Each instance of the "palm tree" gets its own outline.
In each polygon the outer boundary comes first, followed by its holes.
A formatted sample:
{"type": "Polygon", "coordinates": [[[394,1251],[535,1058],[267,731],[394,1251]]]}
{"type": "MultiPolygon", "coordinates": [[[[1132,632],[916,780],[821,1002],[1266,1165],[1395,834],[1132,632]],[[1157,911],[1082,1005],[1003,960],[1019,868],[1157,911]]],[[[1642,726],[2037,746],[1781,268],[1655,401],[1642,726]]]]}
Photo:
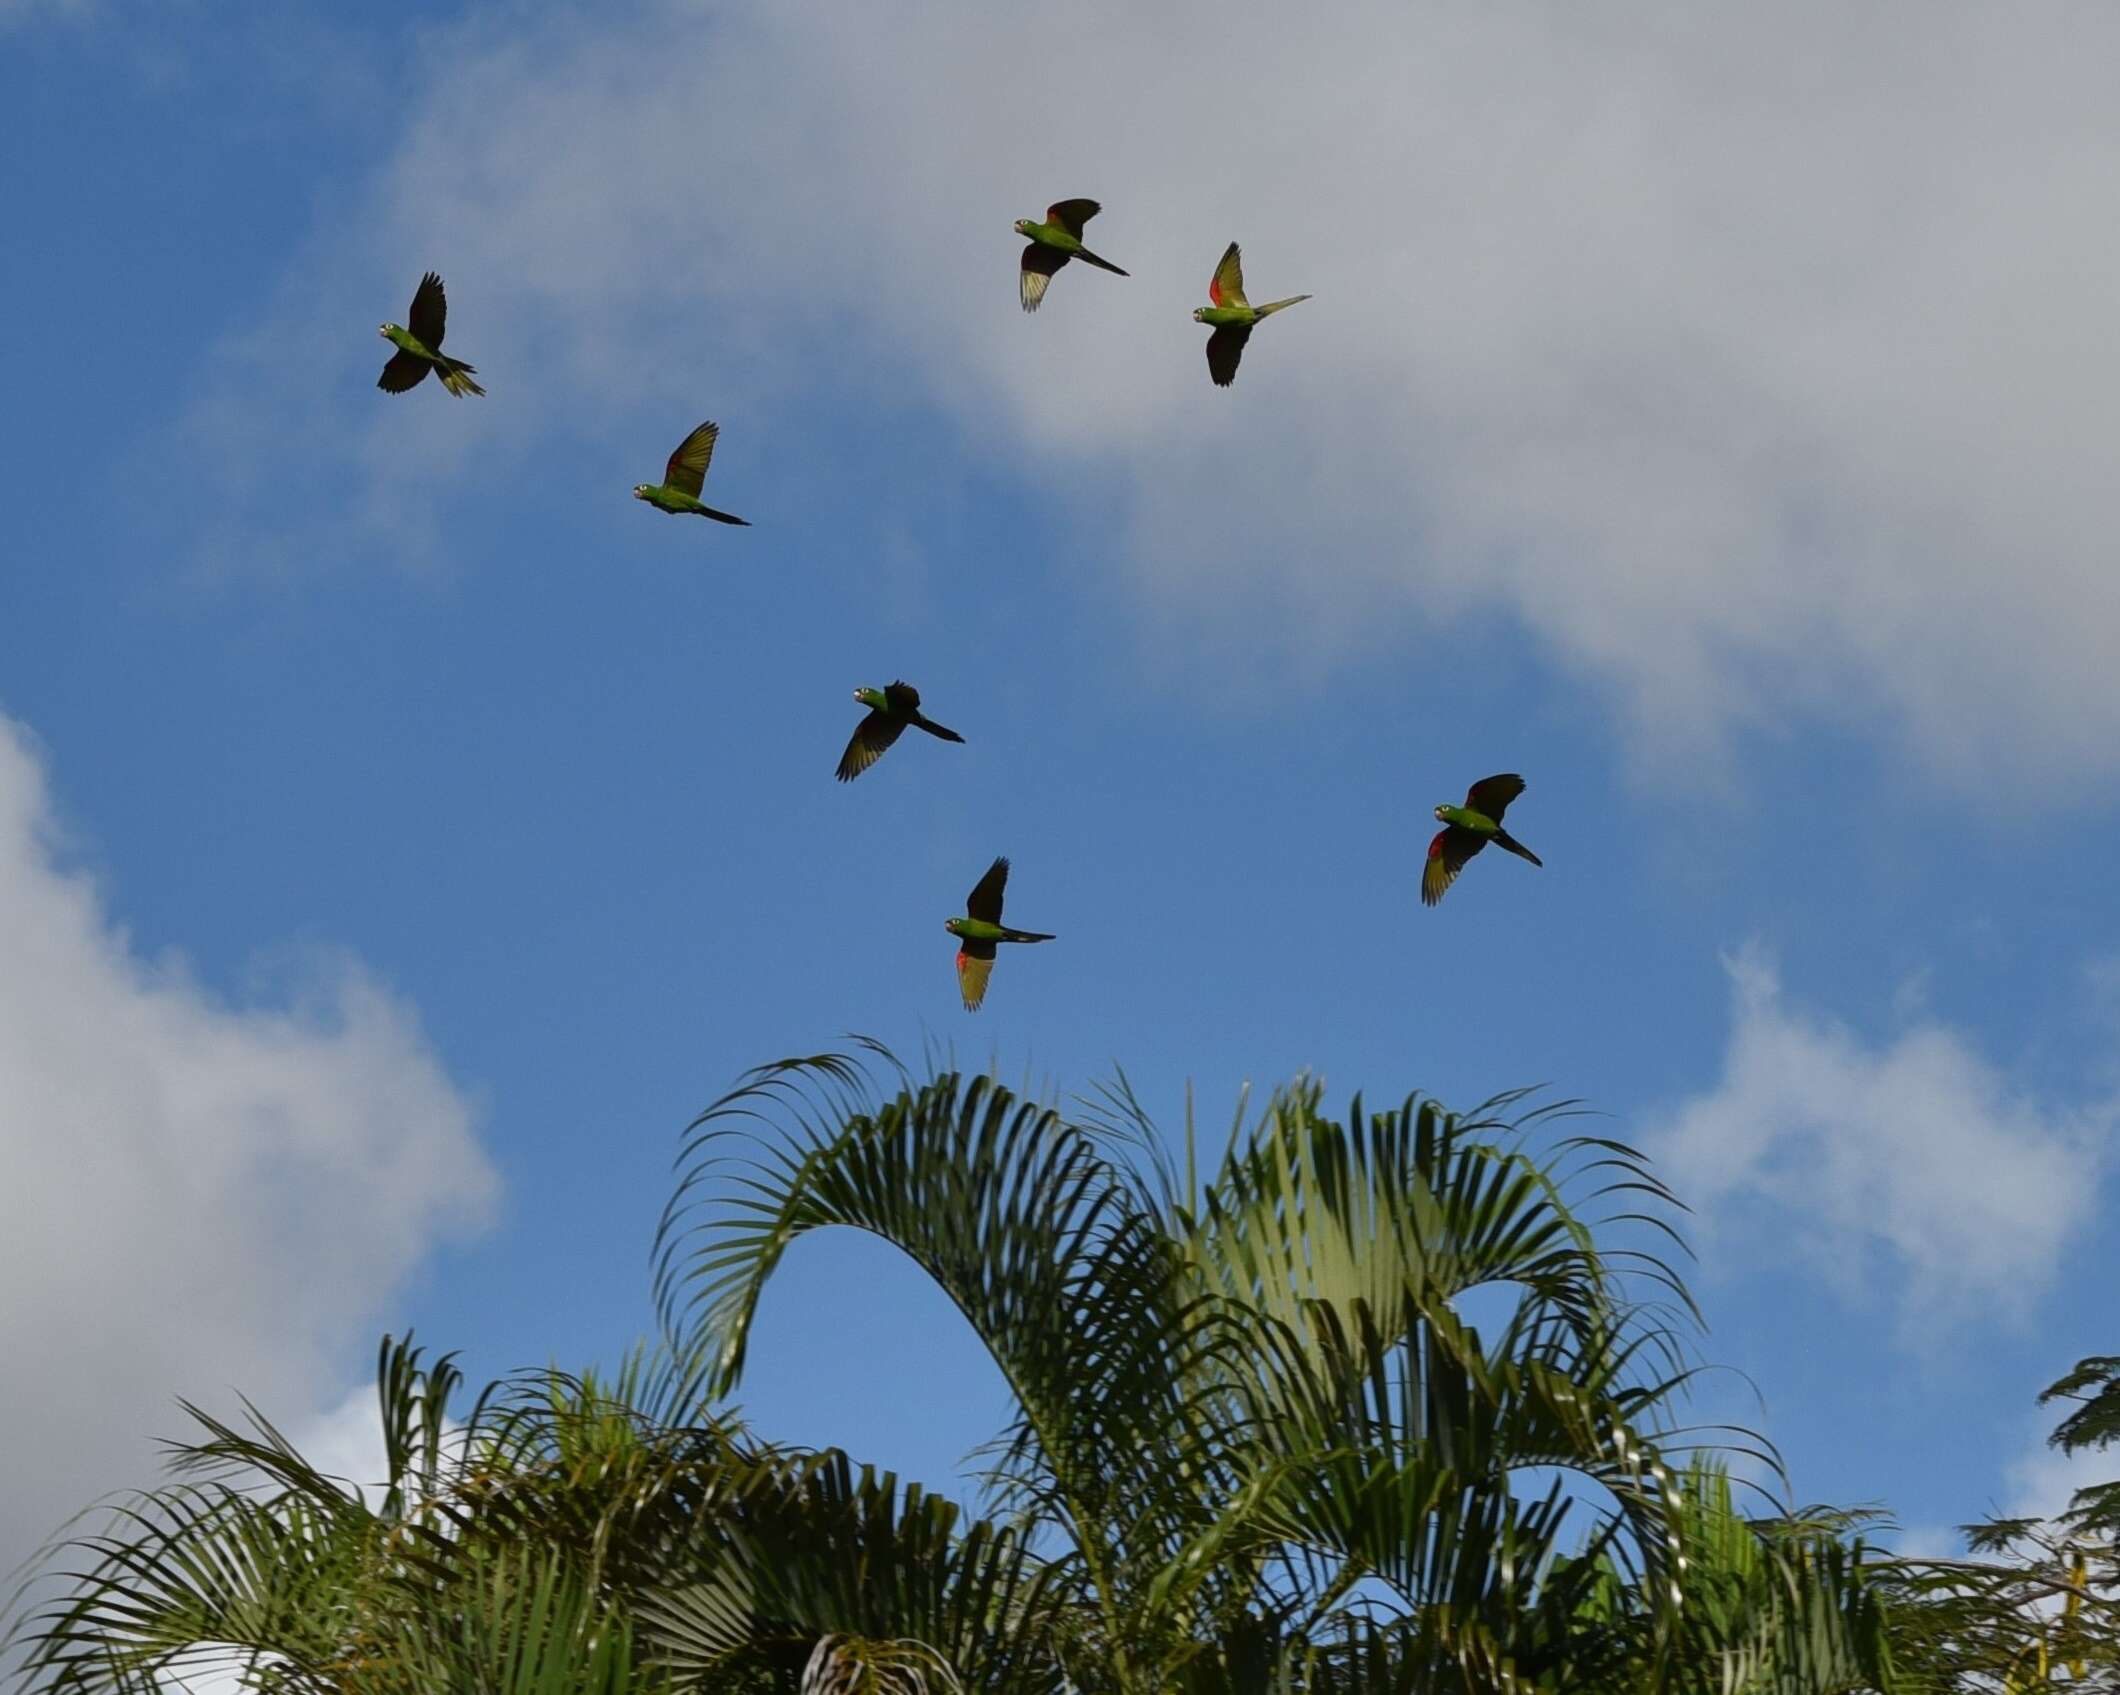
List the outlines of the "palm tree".
{"type": "Polygon", "coordinates": [[[189,1408],[204,1435],[174,1451],[178,1478],[72,1542],[68,1594],[17,1623],[30,1690],[145,1695],[170,1669],[216,1657],[265,1690],[353,1695],[656,1695],[662,1691],[992,1691],[1002,1695],[1574,1689],[1817,1692],[1885,1683],[1890,1670],[1847,1520],[1740,1517],[1706,1438],[1677,1423],[1692,1307],[1662,1256],[1674,1204],[1637,1154],[1608,1139],[1557,1134],[1560,1113],[1508,1097],[1460,1118],[1421,1098],[1334,1121],[1308,1082],[1238,1115],[1218,1164],[1204,1177],[1190,1122],[1176,1161],[1121,1079],[1074,1120],[983,1077],[913,1077],[874,1049],[764,1067],[691,1126],[655,1253],[665,1345],[635,1354],[610,1380],[538,1371],[494,1385],[463,1411],[455,1367],[386,1338],[377,1373],[389,1475],[373,1495],[322,1476],[253,1408],[241,1429],[189,1408]],[[984,1517],[847,1458],[768,1446],[718,1410],[738,1382],[761,1291],[798,1238],[827,1227],[866,1229],[899,1247],[949,1295],[1008,1381],[1014,1417],[992,1446],[984,1517]],[[1466,1317],[1476,1296],[1498,1309],[1483,1328],[1466,1317]]]}
{"type": "MultiPolygon", "coordinates": [[[[1191,1123],[1179,1172],[1122,1079],[1077,1123],[984,1077],[914,1079],[873,1048],[892,1086],[878,1090],[863,1064],[833,1055],[765,1068],[694,1122],[658,1246],[658,1303],[679,1348],[709,1362],[715,1388],[735,1388],[761,1292],[796,1240],[824,1227],[861,1228],[897,1246],[949,1296],[1006,1379],[1016,1415],[993,1449],[989,1506],[1041,1551],[1055,1670],[1077,1691],[1583,1686],[1844,1688],[1886,1677],[1872,1606],[1831,1530],[1744,1526],[1706,1469],[1682,1478],[1664,1456],[1693,1446],[1675,1419],[1691,1304],[1667,1261],[1644,1248],[1599,1247],[1617,1229],[1671,1239],[1672,1200],[1638,1154],[1611,1139],[1551,1134],[1563,1111],[1505,1097],[1461,1118],[1422,1098],[1333,1121],[1311,1082],[1278,1092],[1248,1122],[1241,1108],[1218,1167],[1203,1180],[1191,1123]],[[1462,1315],[1468,1296],[1505,1289],[1510,1309],[1485,1335],[1462,1315]],[[1699,1585],[1743,1553],[1746,1581],[1725,1587],[1711,1630],[1699,1585]]],[[[969,1686],[989,1687],[980,1667],[957,1663],[969,1686]]]]}
{"type": "Polygon", "coordinates": [[[157,1695],[205,1676],[239,1674],[251,1687],[278,1692],[355,1691],[401,1695],[474,1688],[488,1695],[614,1695],[658,1687],[636,1675],[631,1629],[557,1544],[463,1536],[463,1501],[514,1459],[519,1442],[485,1397],[461,1418],[455,1404],[463,1380],[448,1358],[426,1367],[417,1348],[385,1338],[378,1365],[378,1397],[388,1476],[372,1491],[321,1473],[254,1407],[241,1429],[185,1402],[201,1436],[170,1448],[176,1481],[110,1509],[99,1529],[64,1541],[54,1562],[65,1591],[16,1621],[29,1689],[157,1695]]]}
{"type": "MultiPolygon", "coordinates": [[[[1994,1517],[1962,1527],[1972,1558],[1912,1558],[1888,1563],[1879,1577],[1893,1599],[1892,1628],[1898,1657],[1921,1684],[1940,1690],[2033,1692],[2120,1686],[2120,1478],[2080,1488],[2054,1519],[1994,1517]]],[[[2048,1442],[2063,1454],[2094,1452],[2120,1444],[2120,1356],[2090,1356],[2040,1393],[2039,1403],[2073,1402],[2048,1442]]]]}

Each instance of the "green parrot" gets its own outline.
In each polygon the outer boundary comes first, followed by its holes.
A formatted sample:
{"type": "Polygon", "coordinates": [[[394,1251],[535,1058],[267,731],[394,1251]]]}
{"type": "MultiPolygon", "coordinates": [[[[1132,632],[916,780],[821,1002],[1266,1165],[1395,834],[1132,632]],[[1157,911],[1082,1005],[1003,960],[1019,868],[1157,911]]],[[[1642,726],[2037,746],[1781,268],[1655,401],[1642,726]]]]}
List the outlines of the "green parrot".
{"type": "Polygon", "coordinates": [[[895,681],[884,689],[865,688],[855,691],[853,698],[871,709],[855,729],[835,773],[839,782],[851,781],[884,755],[909,724],[945,741],[963,743],[964,737],[922,716],[918,690],[903,681],[895,681]]]}
{"type": "Polygon", "coordinates": [[[474,366],[442,354],[447,305],[442,278],[429,271],[419,283],[408,314],[410,329],[390,322],[379,326],[379,334],[399,349],[387,362],[378,379],[378,388],[391,393],[402,393],[417,385],[432,368],[452,396],[482,395],[486,392],[472,377],[474,366]]]}
{"type": "Polygon", "coordinates": [[[1010,864],[1006,857],[998,857],[966,898],[967,917],[947,920],[944,928],[961,939],[956,961],[963,1004],[967,1010],[977,1010],[983,1001],[998,943],[1034,943],[1054,939],[1054,935],[1007,929],[1000,924],[1004,890],[1010,864]]]}
{"type": "Polygon", "coordinates": [[[664,479],[659,485],[636,484],[633,497],[647,502],[668,515],[694,514],[728,524],[748,527],[749,521],[704,505],[699,497],[718,436],[718,425],[711,421],[702,423],[682,441],[667,462],[664,479]]]}
{"type": "Polygon", "coordinates": [[[1244,347],[1257,322],[1283,309],[1313,297],[1307,293],[1255,307],[1249,305],[1244,292],[1239,245],[1232,240],[1209,283],[1211,306],[1194,310],[1194,321],[1215,327],[1206,345],[1206,357],[1213,383],[1219,387],[1233,384],[1244,347]]]}
{"type": "Polygon", "coordinates": [[[1022,253],[1019,286],[1022,309],[1027,312],[1037,311],[1052,276],[1073,257],[1124,277],[1129,273],[1088,250],[1081,242],[1085,223],[1100,211],[1099,202],[1079,197],[1050,205],[1043,223],[1019,218],[1012,227],[1030,243],[1022,253]]]}
{"type": "Polygon", "coordinates": [[[1472,784],[1463,807],[1439,804],[1433,815],[1445,825],[1430,842],[1422,883],[1422,903],[1432,906],[1437,904],[1467,862],[1490,841],[1538,867],[1543,862],[1504,830],[1500,824],[1506,808],[1527,786],[1517,774],[1496,774],[1472,784]]]}

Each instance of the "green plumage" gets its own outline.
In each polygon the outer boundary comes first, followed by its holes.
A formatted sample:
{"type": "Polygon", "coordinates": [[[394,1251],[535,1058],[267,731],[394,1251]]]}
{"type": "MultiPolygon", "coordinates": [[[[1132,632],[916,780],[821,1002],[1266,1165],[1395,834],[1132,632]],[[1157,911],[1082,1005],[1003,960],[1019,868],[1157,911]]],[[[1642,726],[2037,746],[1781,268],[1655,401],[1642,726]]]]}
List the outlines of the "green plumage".
{"type": "Polygon", "coordinates": [[[1030,243],[1022,252],[1019,273],[1019,297],[1024,312],[1037,311],[1052,276],[1073,258],[1121,276],[1129,273],[1088,250],[1081,242],[1085,223],[1100,211],[1099,202],[1079,197],[1050,205],[1044,222],[1019,218],[1012,227],[1030,243]]]}
{"type": "Polygon", "coordinates": [[[454,396],[483,395],[485,391],[472,377],[475,367],[439,352],[445,335],[447,304],[442,279],[435,273],[426,273],[417,289],[408,314],[409,327],[387,322],[379,327],[379,334],[399,350],[386,362],[376,385],[385,392],[400,393],[413,388],[433,369],[447,392],[454,396]]]}
{"type": "Polygon", "coordinates": [[[945,929],[961,940],[956,960],[962,1000],[966,1010],[977,1010],[983,1000],[999,943],[1035,943],[1056,938],[1051,934],[1015,930],[1001,925],[1004,890],[1011,862],[1004,856],[995,860],[966,899],[966,916],[945,921],[945,929]]]}
{"type": "Polygon", "coordinates": [[[669,458],[662,484],[634,486],[633,496],[670,515],[697,515],[730,525],[747,526],[750,521],[705,505],[700,497],[718,436],[718,425],[711,421],[702,423],[684,439],[669,458]]]}
{"type": "Polygon", "coordinates": [[[1426,905],[1436,905],[1465,864],[1491,842],[1537,866],[1543,862],[1501,827],[1502,814],[1526,786],[1520,775],[1505,773],[1483,779],[1471,786],[1463,806],[1445,803],[1435,806],[1434,815],[1444,826],[1431,840],[1423,873],[1421,898],[1426,905]]]}
{"type": "Polygon", "coordinates": [[[1245,296],[1239,245],[1231,241],[1209,282],[1210,306],[1194,310],[1194,321],[1214,327],[1205,349],[1212,382],[1218,387],[1232,385],[1244,348],[1256,324],[1268,316],[1313,297],[1307,293],[1253,307],[1245,296]]]}
{"type": "Polygon", "coordinates": [[[904,681],[895,681],[883,689],[866,688],[855,691],[854,698],[871,709],[856,727],[835,773],[839,782],[851,781],[882,757],[907,727],[916,727],[940,739],[962,743],[963,736],[922,716],[918,691],[904,681]]]}

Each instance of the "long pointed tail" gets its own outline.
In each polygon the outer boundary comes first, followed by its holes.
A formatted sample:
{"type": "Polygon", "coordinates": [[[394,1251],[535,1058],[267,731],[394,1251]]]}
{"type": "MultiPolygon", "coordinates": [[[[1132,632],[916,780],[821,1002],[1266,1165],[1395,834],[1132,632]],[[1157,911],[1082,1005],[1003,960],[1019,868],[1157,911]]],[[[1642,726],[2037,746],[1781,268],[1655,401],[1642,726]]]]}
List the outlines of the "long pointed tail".
{"type": "Polygon", "coordinates": [[[938,738],[953,742],[961,743],[965,740],[961,735],[922,716],[915,714],[910,721],[915,726],[938,738]]]}
{"type": "Polygon", "coordinates": [[[1006,942],[1023,943],[1034,943],[1057,938],[1052,933],[1035,933],[1003,928],[999,939],[1006,942]]]}
{"type": "Polygon", "coordinates": [[[1092,265],[1118,275],[1129,276],[1128,272],[1084,248],[1075,249],[1074,256],[1092,265]]]}
{"type": "Polygon", "coordinates": [[[437,374],[449,393],[456,396],[475,395],[483,396],[486,392],[471,376],[475,368],[463,362],[441,356],[436,367],[437,374]]]}
{"type": "Polygon", "coordinates": [[[718,521],[724,524],[749,527],[751,521],[700,504],[700,506],[690,509],[697,515],[718,521]]]}
{"type": "Polygon", "coordinates": [[[1308,294],[1302,294],[1259,306],[1254,309],[1258,317],[1264,317],[1313,297],[1308,294]]]}
{"type": "Polygon", "coordinates": [[[1497,829],[1493,839],[1497,845],[1537,866],[1542,866],[1542,861],[1531,851],[1513,838],[1505,831],[1497,829]]]}

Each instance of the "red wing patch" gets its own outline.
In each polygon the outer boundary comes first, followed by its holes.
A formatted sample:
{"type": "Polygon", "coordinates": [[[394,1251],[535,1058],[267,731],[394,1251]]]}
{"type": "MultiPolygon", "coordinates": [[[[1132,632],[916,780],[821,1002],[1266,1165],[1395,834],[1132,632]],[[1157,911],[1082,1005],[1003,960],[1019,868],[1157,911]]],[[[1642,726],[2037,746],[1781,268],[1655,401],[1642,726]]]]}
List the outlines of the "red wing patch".
{"type": "Polygon", "coordinates": [[[1467,838],[1465,832],[1456,832],[1456,826],[1446,826],[1431,839],[1421,882],[1421,898],[1424,905],[1432,906],[1438,903],[1465,863],[1483,844],[1477,836],[1467,838]],[[1452,841],[1454,831],[1460,839],[1452,841]]]}
{"type": "Polygon", "coordinates": [[[957,960],[961,999],[967,1011],[976,1011],[982,1003],[994,963],[993,959],[972,956],[960,949],[957,960]]]}

